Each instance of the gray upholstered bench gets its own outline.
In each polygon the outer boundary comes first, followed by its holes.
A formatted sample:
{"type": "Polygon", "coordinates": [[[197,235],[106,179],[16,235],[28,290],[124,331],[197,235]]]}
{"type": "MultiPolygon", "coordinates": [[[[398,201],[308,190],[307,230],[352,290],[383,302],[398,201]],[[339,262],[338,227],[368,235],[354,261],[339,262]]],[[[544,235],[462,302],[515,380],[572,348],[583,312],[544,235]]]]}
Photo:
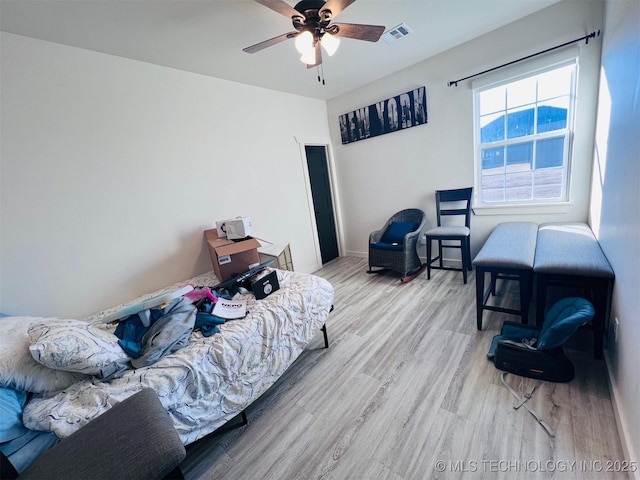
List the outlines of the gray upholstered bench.
{"type": "Polygon", "coordinates": [[[527,324],[529,307],[532,296],[533,282],[533,271],[538,224],[530,222],[506,222],[498,225],[492,232],[480,251],[474,259],[473,264],[476,268],[476,299],[477,329],[482,330],[482,316],[484,310],[496,311],[516,315],[520,315],[522,323],[527,324]],[[487,304],[490,294],[495,295],[495,285],[497,279],[519,281],[520,299],[520,310],[512,309],[487,304]],[[491,283],[485,292],[484,288],[485,273],[491,273],[491,283]]]}
{"type": "Polygon", "coordinates": [[[536,312],[536,324],[541,325],[544,319],[548,286],[580,287],[590,297],[595,309],[595,315],[592,321],[594,336],[594,355],[598,358],[602,357],[606,319],[609,315],[614,278],[614,272],[591,229],[586,223],[547,223],[539,225],[535,257],[533,269],[537,279],[536,312]]]}

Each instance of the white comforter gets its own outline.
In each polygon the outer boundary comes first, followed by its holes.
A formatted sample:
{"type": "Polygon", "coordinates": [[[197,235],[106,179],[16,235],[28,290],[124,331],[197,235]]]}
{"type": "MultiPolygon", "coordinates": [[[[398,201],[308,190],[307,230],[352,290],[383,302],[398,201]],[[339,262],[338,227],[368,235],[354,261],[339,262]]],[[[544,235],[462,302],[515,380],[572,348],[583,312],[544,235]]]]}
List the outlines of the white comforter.
{"type": "MultiPolygon", "coordinates": [[[[66,437],[117,403],[146,387],[153,388],[168,411],[184,444],[190,443],[210,433],[238,414],[272,385],[298,356],[326,321],[333,301],[333,288],[329,282],[317,276],[278,270],[280,289],[263,300],[258,300],[247,294],[249,315],[245,319],[232,321],[220,326],[221,332],[205,338],[199,331],[192,333],[188,346],[163,358],[151,366],[129,371],[119,378],[107,382],[95,378],[79,382],[62,391],[34,398],[26,405],[23,415],[23,423],[30,429],[51,431],[60,437],[66,437]]],[[[194,285],[216,285],[215,277],[204,275],[190,280],[194,285]]],[[[88,319],[97,322],[115,308],[88,319]]]]}

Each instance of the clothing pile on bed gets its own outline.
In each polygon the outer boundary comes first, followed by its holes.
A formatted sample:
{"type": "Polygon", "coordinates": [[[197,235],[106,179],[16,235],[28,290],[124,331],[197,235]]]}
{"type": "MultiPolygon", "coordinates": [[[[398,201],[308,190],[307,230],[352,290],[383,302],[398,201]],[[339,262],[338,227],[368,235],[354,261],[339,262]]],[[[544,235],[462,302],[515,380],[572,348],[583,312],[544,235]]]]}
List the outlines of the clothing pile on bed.
{"type": "MultiPolygon", "coordinates": [[[[14,412],[10,418],[19,419],[22,411],[20,428],[62,438],[69,435],[116,404],[144,388],[153,388],[167,410],[184,444],[188,444],[210,433],[238,414],[272,385],[298,356],[325,323],[333,301],[333,288],[328,281],[313,275],[277,270],[280,289],[261,301],[246,293],[248,314],[245,318],[203,328],[196,326],[197,312],[192,300],[180,297],[165,307],[154,323],[162,322],[173,327],[151,329],[141,336],[134,326],[120,328],[134,333],[131,337],[115,335],[115,325],[106,324],[102,319],[124,307],[118,306],[80,320],[26,317],[0,318],[0,387],[5,387],[14,412]],[[218,334],[211,334],[213,327],[220,329],[218,334]]],[[[134,300],[141,301],[188,283],[195,285],[217,285],[217,278],[211,272],[134,300]]],[[[0,442],[11,436],[11,427],[3,424],[0,433],[0,442]]]]}

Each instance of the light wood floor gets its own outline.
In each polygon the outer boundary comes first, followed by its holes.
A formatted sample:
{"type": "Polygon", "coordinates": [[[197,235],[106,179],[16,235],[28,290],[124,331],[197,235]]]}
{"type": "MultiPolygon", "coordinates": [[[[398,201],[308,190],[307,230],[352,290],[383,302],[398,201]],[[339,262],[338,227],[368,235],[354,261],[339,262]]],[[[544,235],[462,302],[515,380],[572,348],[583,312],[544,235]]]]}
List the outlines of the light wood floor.
{"type": "MultiPolygon", "coordinates": [[[[504,321],[518,318],[486,311],[483,332],[476,331],[475,310],[475,272],[464,286],[459,272],[435,271],[429,281],[425,272],[407,285],[391,274],[367,275],[366,259],[343,256],[316,273],[335,285],[335,309],[327,321],[330,347],[325,350],[320,333],[287,372],[270,390],[247,409],[249,425],[217,432],[189,446],[182,470],[186,479],[370,479],[487,478],[548,479],[628,478],[626,474],[605,472],[610,467],[615,470],[624,459],[615,422],[603,362],[592,359],[592,336],[590,331],[577,332],[567,352],[576,367],[576,378],[568,384],[544,383],[527,403],[556,431],[556,438],[549,437],[524,408],[514,409],[515,400],[501,383],[501,372],[485,357],[491,340],[504,321]]],[[[517,306],[516,282],[506,282],[499,285],[498,300],[501,304],[517,306]]],[[[532,387],[536,381],[509,375],[508,382],[521,394],[532,387]]]]}

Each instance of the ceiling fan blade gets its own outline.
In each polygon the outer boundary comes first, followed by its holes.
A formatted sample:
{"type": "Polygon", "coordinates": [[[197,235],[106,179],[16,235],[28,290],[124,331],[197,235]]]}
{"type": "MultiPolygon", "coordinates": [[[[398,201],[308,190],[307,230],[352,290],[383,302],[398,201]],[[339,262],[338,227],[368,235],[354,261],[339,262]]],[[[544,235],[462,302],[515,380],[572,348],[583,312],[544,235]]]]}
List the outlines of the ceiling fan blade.
{"type": "Polygon", "coordinates": [[[243,51],[249,53],[255,53],[266,48],[282,42],[288,39],[295,37],[299,33],[295,31],[292,31],[264,41],[248,47],[244,48],[243,51]]]}
{"type": "Polygon", "coordinates": [[[337,36],[373,42],[377,42],[384,32],[385,26],[359,24],[337,23],[330,24],[329,30],[334,27],[337,27],[337,32],[333,34],[332,30],[328,32],[337,36]]]}
{"type": "Polygon", "coordinates": [[[315,43],[315,63],[310,65],[308,63],[307,67],[308,69],[319,65],[322,63],[321,46],[320,42],[319,41],[315,43]]]}
{"type": "Polygon", "coordinates": [[[301,13],[296,10],[290,5],[282,0],[254,0],[258,3],[277,12],[290,19],[291,19],[295,16],[302,17],[301,13]]]}
{"type": "Polygon", "coordinates": [[[333,19],[343,10],[356,1],[354,0],[328,0],[324,6],[320,10],[321,16],[322,18],[322,12],[329,10],[331,13],[331,18],[333,19]]]}

